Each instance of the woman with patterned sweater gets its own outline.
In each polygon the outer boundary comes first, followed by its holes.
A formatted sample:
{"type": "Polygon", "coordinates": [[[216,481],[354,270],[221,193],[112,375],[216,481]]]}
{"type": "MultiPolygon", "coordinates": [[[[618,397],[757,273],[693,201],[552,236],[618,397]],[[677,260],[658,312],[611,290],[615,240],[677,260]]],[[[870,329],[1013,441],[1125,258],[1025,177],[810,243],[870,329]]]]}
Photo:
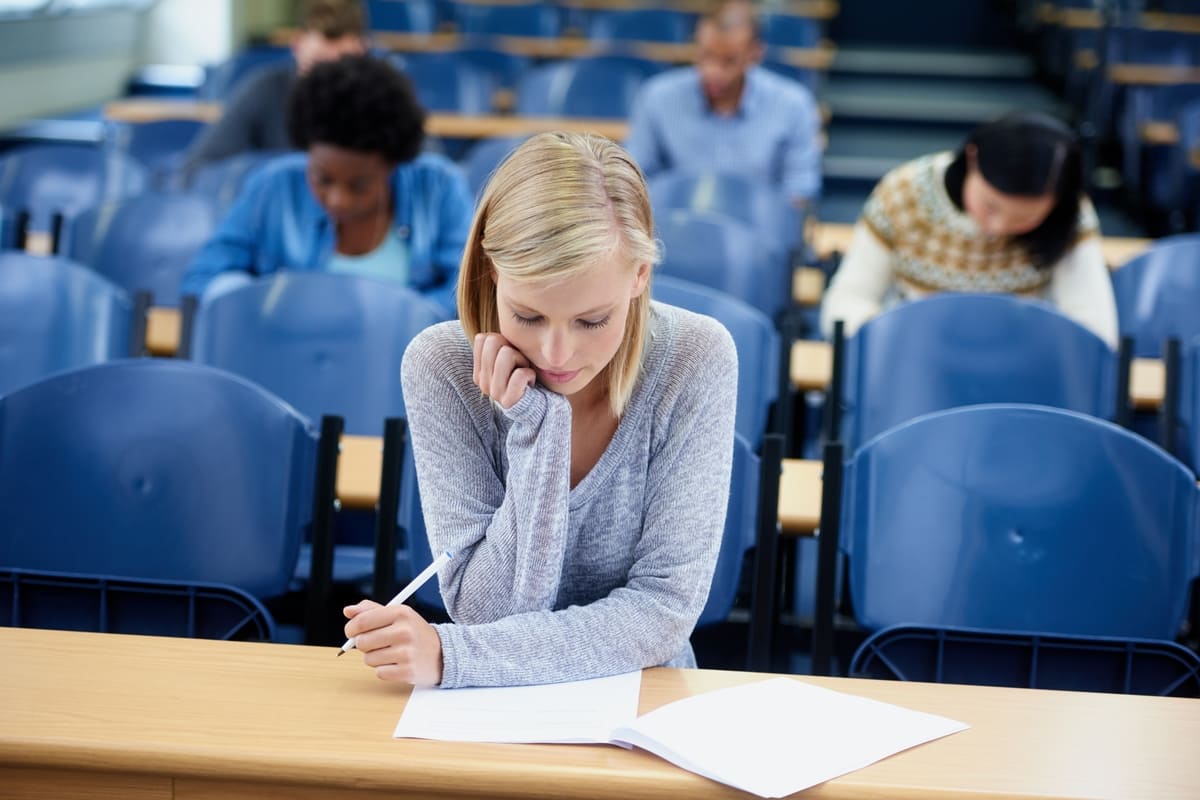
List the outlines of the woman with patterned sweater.
{"type": "Polygon", "coordinates": [[[844,320],[847,335],[892,304],[942,292],[1002,292],[1043,299],[1114,346],[1119,338],[1115,302],[1101,246],[1096,213],[1083,192],[1082,160],[1075,137],[1065,125],[1044,115],[1020,111],[983,126],[972,133],[961,150],[924,156],[895,168],[880,181],[865,205],[849,247],[827,291],[821,313],[821,328],[828,337],[836,320],[844,320]]]}

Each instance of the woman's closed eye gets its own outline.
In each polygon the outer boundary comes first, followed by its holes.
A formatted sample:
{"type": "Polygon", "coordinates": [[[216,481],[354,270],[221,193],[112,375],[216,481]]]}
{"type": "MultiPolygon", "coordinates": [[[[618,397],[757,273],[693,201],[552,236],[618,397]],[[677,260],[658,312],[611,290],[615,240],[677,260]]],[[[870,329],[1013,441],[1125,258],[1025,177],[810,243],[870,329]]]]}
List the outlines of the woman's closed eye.
{"type": "MultiPolygon", "coordinates": [[[[611,315],[607,315],[598,319],[580,319],[576,321],[580,326],[588,330],[597,330],[606,327],[611,319],[611,315]]],[[[514,312],[512,315],[514,321],[523,326],[532,327],[539,325],[545,320],[541,315],[525,316],[514,312]]]]}

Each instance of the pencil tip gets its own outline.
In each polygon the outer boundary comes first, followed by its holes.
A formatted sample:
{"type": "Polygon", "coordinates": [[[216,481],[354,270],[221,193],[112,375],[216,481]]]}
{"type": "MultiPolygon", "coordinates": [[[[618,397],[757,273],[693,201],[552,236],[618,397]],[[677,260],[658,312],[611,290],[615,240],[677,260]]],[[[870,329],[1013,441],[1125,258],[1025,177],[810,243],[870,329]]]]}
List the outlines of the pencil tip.
{"type": "Polygon", "coordinates": [[[339,657],[345,653],[345,651],[339,649],[337,653],[338,658],[339,657]]]}

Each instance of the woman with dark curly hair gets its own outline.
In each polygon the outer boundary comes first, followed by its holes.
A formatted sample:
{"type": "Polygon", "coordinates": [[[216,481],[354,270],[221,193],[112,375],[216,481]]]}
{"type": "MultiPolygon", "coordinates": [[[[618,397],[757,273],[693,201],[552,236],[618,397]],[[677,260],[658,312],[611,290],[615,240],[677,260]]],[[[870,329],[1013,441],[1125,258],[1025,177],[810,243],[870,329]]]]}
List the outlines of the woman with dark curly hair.
{"type": "Polygon", "coordinates": [[[247,184],[211,241],[198,253],[183,279],[182,293],[207,297],[244,281],[246,276],[263,276],[283,269],[343,272],[406,284],[453,310],[458,266],[470,223],[472,204],[465,180],[455,165],[435,154],[422,153],[424,114],[407,79],[384,61],[369,56],[355,56],[317,65],[295,85],[289,104],[289,131],[295,145],[306,153],[286,155],[265,165],[247,184]]]}

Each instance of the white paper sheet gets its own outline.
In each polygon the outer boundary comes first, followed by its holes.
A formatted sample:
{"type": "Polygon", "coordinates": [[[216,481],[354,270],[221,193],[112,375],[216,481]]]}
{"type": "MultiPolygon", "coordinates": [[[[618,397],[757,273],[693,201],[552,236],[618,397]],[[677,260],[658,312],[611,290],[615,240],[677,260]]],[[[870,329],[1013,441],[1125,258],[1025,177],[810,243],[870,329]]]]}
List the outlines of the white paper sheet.
{"type": "Polygon", "coordinates": [[[765,798],[780,798],[863,767],[914,746],[966,729],[967,725],[949,719],[810,685],[791,678],[775,678],[694,696],[658,709],[613,732],[613,738],[645,749],[685,769],[765,798]]]}
{"type": "Polygon", "coordinates": [[[636,672],[590,680],[555,684],[515,687],[448,689],[414,689],[394,733],[395,738],[421,738],[455,741],[533,743],[610,743],[612,731],[633,722],[637,714],[642,672],[636,672]]]}

